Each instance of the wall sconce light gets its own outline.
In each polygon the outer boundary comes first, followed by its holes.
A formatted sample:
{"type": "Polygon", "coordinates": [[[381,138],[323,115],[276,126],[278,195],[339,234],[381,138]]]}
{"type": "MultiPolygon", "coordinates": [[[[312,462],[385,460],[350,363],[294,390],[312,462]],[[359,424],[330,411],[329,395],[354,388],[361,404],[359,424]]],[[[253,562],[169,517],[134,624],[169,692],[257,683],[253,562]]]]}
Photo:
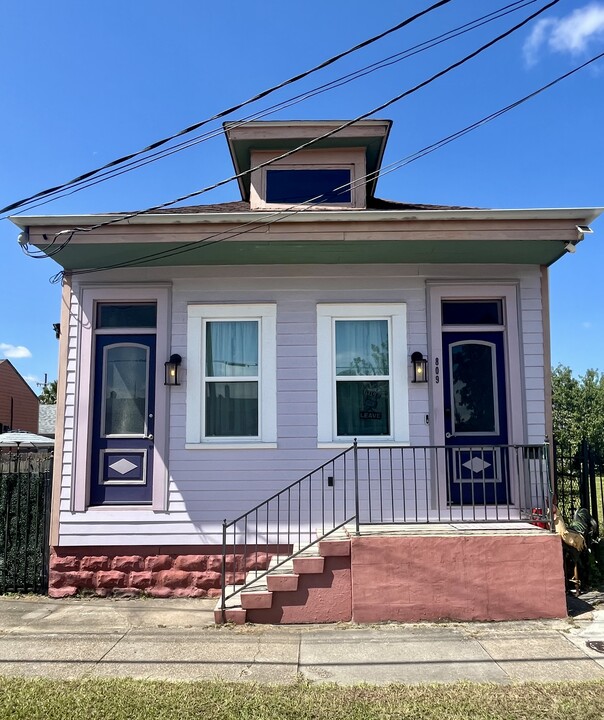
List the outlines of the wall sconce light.
{"type": "Polygon", "coordinates": [[[427,359],[423,357],[422,352],[416,351],[411,356],[413,372],[413,383],[423,383],[427,382],[427,359]]]}
{"type": "Polygon", "coordinates": [[[179,376],[179,367],[182,362],[182,357],[178,354],[172,354],[167,362],[165,362],[165,380],[164,385],[169,386],[175,386],[180,385],[179,376]]]}

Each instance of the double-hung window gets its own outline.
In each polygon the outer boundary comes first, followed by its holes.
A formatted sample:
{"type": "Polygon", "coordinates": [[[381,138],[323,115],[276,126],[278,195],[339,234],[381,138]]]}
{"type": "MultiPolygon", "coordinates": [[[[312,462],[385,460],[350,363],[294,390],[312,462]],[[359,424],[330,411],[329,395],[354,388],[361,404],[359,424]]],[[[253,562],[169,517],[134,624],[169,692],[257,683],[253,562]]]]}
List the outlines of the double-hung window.
{"type": "Polygon", "coordinates": [[[188,312],[187,445],[214,444],[224,447],[229,444],[275,443],[276,439],[275,320],[275,305],[190,305],[188,312]]]}
{"type": "Polygon", "coordinates": [[[318,354],[318,430],[319,442],[349,442],[354,438],[374,442],[407,442],[409,438],[407,398],[406,329],[405,304],[388,304],[338,305],[318,304],[318,354]]]}

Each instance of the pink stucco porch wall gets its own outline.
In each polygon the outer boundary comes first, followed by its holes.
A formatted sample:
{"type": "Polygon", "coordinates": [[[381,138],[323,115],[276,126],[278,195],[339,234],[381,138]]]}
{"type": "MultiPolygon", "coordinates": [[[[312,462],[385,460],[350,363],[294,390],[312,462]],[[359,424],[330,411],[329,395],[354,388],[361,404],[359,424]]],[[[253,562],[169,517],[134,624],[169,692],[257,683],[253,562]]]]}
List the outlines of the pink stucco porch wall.
{"type": "Polygon", "coordinates": [[[419,536],[351,537],[352,612],[353,620],[360,623],[387,621],[413,622],[449,619],[461,621],[486,620],[511,620],[565,617],[567,613],[560,537],[547,533],[536,535],[484,535],[433,537],[419,536]]]}

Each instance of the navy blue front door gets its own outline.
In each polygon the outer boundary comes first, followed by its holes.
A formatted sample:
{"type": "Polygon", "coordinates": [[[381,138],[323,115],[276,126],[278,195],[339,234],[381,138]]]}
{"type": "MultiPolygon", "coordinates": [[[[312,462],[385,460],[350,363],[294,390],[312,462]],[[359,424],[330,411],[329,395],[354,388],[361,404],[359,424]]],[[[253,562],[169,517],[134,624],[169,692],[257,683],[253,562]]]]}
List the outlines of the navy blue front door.
{"type": "Polygon", "coordinates": [[[504,504],[508,502],[508,457],[504,447],[508,442],[508,433],[504,339],[503,332],[472,332],[443,332],[443,376],[445,439],[447,460],[448,498],[452,505],[481,505],[504,504]]]}
{"type": "Polygon", "coordinates": [[[153,439],[155,386],[156,335],[100,335],[96,336],[92,439],[90,505],[121,504],[150,504],[152,498],[153,439]]]}

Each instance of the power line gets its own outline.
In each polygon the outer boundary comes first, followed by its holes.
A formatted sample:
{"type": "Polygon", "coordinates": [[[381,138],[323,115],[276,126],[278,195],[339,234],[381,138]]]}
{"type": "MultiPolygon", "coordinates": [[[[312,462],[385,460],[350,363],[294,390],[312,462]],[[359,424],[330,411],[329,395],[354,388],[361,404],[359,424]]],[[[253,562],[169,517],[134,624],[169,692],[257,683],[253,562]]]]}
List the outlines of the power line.
{"type": "MultiPolygon", "coordinates": [[[[69,271],[71,275],[86,274],[131,266],[147,260],[158,260],[188,252],[197,248],[204,248],[247,233],[261,227],[269,226],[311,208],[317,197],[302,204],[308,207],[301,208],[297,205],[286,209],[263,215],[261,219],[255,219],[240,225],[238,230],[224,230],[193,243],[184,243],[174,248],[145,255],[126,261],[96,268],[69,271]],[[266,221],[272,214],[273,220],[266,221]]],[[[437,141],[396,162],[392,163],[379,171],[375,171],[342,186],[334,190],[351,189],[371,178],[383,176],[401,168],[437,150],[523,104],[600,59],[604,58],[604,52],[593,57],[587,61],[520,99],[437,141]]],[[[50,280],[57,282],[64,276],[65,271],[60,271],[50,280]]]]}
{"type": "Polygon", "coordinates": [[[512,110],[547,90],[593,63],[604,58],[604,51],[543,86],[514,102],[447,136],[438,141],[427,146],[404,158],[367,175],[367,179],[373,179],[373,177],[381,177],[401,168],[446,145],[512,110]]]}
{"type": "Polygon", "coordinates": [[[58,191],[73,184],[91,177],[97,173],[130,160],[137,156],[155,149],[183,135],[190,133],[211,122],[222,118],[236,111],[310,75],[333,64],[343,58],[382,39],[387,36],[405,27],[418,19],[447,4],[453,0],[440,0],[436,3],[378,34],[328,59],[313,67],[259,93],[245,101],[237,104],[210,117],[194,124],[170,136],[157,141],[140,150],[121,157],[59,185],[46,189],[26,198],[20,200],[0,209],[0,213],[9,212],[30,201],[58,191]]]}
{"type": "Polygon", "coordinates": [[[513,33],[550,8],[557,4],[561,0],[552,0],[534,13],[469,54],[410,89],[399,94],[378,106],[354,118],[323,134],[279,155],[274,158],[201,189],[149,208],[119,216],[114,219],[86,227],[78,227],[56,233],[51,244],[52,247],[60,235],[68,235],[70,240],[76,232],[89,232],[146,214],[153,212],[200,195],[215,189],[235,180],[245,177],[256,171],[314,145],[320,141],[326,139],[343,130],[396,103],[426,86],[472,59],[513,33]]]}
{"type": "MultiPolygon", "coordinates": [[[[537,0],[519,0],[427,40],[383,59],[362,67],[348,74],[247,116],[232,126],[236,128],[283,109],[290,107],[310,98],[346,84],[376,71],[395,64],[464,34],[537,2],[537,0]]],[[[216,128],[199,135],[195,136],[170,147],[160,150],[145,157],[125,163],[120,167],[100,172],[93,178],[77,182],[54,193],[37,203],[32,204],[25,202],[17,214],[18,215],[93,186],[105,181],[142,167],[223,134],[222,128],[216,128]]]]}

